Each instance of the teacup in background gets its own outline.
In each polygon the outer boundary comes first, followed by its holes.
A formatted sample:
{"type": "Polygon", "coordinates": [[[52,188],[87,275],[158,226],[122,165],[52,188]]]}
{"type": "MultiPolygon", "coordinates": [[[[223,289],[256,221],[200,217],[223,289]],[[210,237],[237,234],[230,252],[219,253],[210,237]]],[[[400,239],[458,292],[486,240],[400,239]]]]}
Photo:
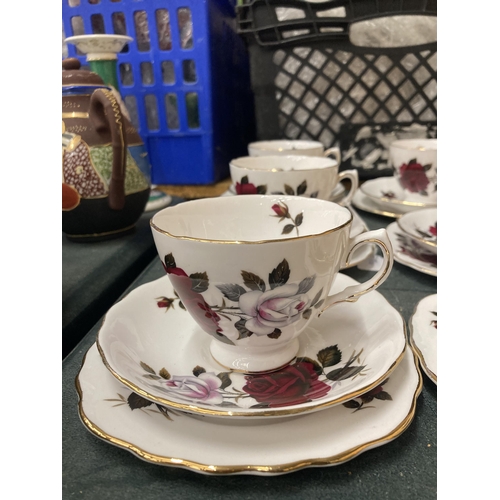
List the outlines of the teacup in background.
{"type": "Polygon", "coordinates": [[[289,155],[312,156],[316,156],[333,157],[340,166],[341,162],[341,155],[339,147],[332,147],[325,150],[324,145],[318,141],[296,140],[277,139],[279,140],[259,141],[248,144],[248,152],[249,156],[289,155]]]}
{"type": "Polygon", "coordinates": [[[165,208],[152,217],[151,226],[158,254],[175,290],[186,309],[203,330],[214,337],[210,345],[210,353],[223,367],[246,372],[264,372],[283,367],[296,356],[299,347],[298,336],[318,315],[337,302],[352,301],[381,285],[389,275],[393,262],[393,253],[386,229],[365,232],[350,238],[352,215],[348,208],[323,200],[294,196],[247,195],[196,200],[165,208]],[[342,264],[349,260],[350,254],[362,244],[377,243],[382,248],[383,262],[380,270],[369,280],[329,296],[331,286],[342,264]]]}
{"type": "Polygon", "coordinates": [[[437,139],[426,139],[417,139],[397,140],[392,142],[389,147],[389,157],[395,176],[402,191],[404,201],[433,204],[437,204],[437,139]]]}
{"type": "Polygon", "coordinates": [[[329,158],[291,155],[293,156],[276,156],[242,157],[231,160],[230,165],[230,174],[236,194],[258,194],[293,195],[330,200],[338,183],[346,179],[350,181],[348,191],[336,202],[347,206],[351,201],[358,187],[358,170],[348,170],[338,173],[339,165],[337,161],[329,158]]]}

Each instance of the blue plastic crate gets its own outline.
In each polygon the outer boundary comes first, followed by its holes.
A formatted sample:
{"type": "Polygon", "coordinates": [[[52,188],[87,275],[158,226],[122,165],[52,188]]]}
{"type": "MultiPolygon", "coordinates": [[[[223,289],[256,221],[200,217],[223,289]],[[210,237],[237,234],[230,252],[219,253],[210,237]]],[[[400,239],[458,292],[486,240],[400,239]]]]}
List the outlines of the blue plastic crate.
{"type": "MultiPolygon", "coordinates": [[[[235,0],[63,0],[63,28],[66,36],[95,33],[126,34],[134,39],[118,56],[118,71],[119,89],[134,124],[147,146],[154,184],[210,184],[229,177],[229,162],[232,158],[248,154],[245,146],[255,138],[253,98],[250,81],[248,55],[244,42],[238,34],[235,16],[235,0]]],[[[68,44],[68,56],[78,58],[86,66],[85,55],[79,54],[74,44],[68,44]]]]}

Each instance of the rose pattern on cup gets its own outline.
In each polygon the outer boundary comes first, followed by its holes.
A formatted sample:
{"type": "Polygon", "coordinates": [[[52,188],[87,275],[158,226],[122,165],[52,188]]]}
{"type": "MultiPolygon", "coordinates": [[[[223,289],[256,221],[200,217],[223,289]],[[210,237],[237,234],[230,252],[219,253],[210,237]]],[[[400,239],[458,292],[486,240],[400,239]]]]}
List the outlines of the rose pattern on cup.
{"type": "Polygon", "coordinates": [[[299,232],[298,227],[302,224],[303,220],[303,211],[294,217],[290,215],[289,209],[286,203],[281,201],[271,207],[274,212],[273,217],[277,217],[281,220],[278,221],[281,222],[286,219],[291,219],[292,223],[287,224],[284,226],[281,234],[288,234],[294,230],[292,229],[296,229],[297,236],[299,236],[299,232]]]}
{"type": "MultiPolygon", "coordinates": [[[[345,364],[341,364],[343,355],[337,344],[321,349],[316,355],[316,359],[305,357],[299,357],[283,368],[269,373],[245,375],[231,370],[219,373],[209,372],[199,365],[194,367],[191,374],[181,375],[171,375],[166,368],[160,369],[158,373],[146,363],[139,362],[145,376],[151,383],[161,387],[162,391],[180,400],[199,404],[205,403],[212,406],[248,408],[276,408],[301,404],[324,398],[335,385],[352,378],[365,375],[369,368],[361,361],[362,349],[359,353],[353,352],[345,364]]],[[[150,401],[135,399],[131,402],[137,406],[144,407],[150,401]]]]}
{"type": "MultiPolygon", "coordinates": [[[[267,194],[267,185],[259,185],[257,186],[249,182],[248,176],[243,176],[240,181],[235,183],[235,190],[238,195],[247,194],[267,194]]],[[[289,184],[284,184],[283,191],[274,191],[269,194],[282,195],[301,196],[305,194],[307,190],[307,181],[303,180],[295,190],[289,184]]],[[[309,195],[310,198],[317,198],[318,194],[318,190],[309,195]]]]}
{"type": "Polygon", "coordinates": [[[165,309],[165,312],[169,312],[170,308],[175,309],[175,301],[178,301],[178,304],[181,309],[185,310],[185,308],[178,295],[174,290],[175,297],[171,298],[164,296],[158,297],[155,299],[159,308],[165,309]]]}
{"type": "MultiPolygon", "coordinates": [[[[412,193],[417,193],[424,196],[428,196],[428,186],[431,182],[431,179],[427,176],[427,172],[432,168],[432,164],[427,164],[423,165],[417,162],[416,158],[408,160],[408,163],[404,163],[399,166],[397,170],[398,172],[399,181],[402,187],[412,193]]],[[[437,192],[437,183],[433,189],[437,192]]]]}
{"type": "Polygon", "coordinates": [[[234,341],[224,334],[220,323],[224,320],[225,326],[229,323],[233,325],[238,340],[254,335],[278,339],[281,335],[281,329],[301,319],[309,319],[314,309],[320,308],[323,302],[320,298],[323,293],[323,288],[312,298],[307,293],[313,288],[316,279],[314,275],[303,279],[300,283],[288,283],[291,268],[285,258],[269,273],[268,286],[259,275],[244,270],[240,271],[243,285],[234,283],[216,284],[215,286],[223,295],[221,305],[209,305],[201,294],[207,291],[210,285],[207,272],[200,272],[189,275],[182,269],[178,267],[172,253],[164,257],[163,266],[176,290],[182,298],[182,305],[207,332],[227,344],[235,345],[234,341]]]}

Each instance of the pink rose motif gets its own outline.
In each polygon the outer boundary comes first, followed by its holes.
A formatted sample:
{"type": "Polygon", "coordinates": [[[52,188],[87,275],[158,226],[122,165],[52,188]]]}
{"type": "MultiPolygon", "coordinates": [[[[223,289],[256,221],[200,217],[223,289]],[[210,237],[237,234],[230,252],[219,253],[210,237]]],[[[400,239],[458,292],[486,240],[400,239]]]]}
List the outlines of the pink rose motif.
{"type": "Polygon", "coordinates": [[[281,204],[275,204],[271,207],[274,212],[275,212],[276,216],[284,218],[288,216],[289,214],[288,208],[286,204],[282,202],[279,203],[281,204]]]}
{"type": "Polygon", "coordinates": [[[198,377],[194,376],[173,376],[164,382],[168,392],[184,400],[193,401],[191,400],[201,401],[210,404],[221,404],[223,401],[223,396],[217,391],[222,383],[221,379],[214,374],[205,372],[200,374],[198,377]]]}
{"type": "Polygon", "coordinates": [[[247,382],[243,390],[260,403],[268,403],[270,407],[277,407],[288,406],[303,403],[313,399],[317,399],[323,397],[331,390],[330,386],[318,380],[318,374],[315,372],[313,364],[305,361],[300,362],[290,365],[278,371],[267,374],[259,375],[249,375],[245,377],[247,382]]]}
{"type": "Polygon", "coordinates": [[[237,182],[235,186],[236,193],[239,195],[250,194],[258,194],[258,192],[257,187],[253,184],[249,183],[245,183],[241,184],[237,182]]]}
{"type": "Polygon", "coordinates": [[[240,310],[251,318],[246,320],[245,327],[250,331],[258,335],[267,335],[274,332],[275,328],[280,328],[291,324],[299,320],[302,312],[306,309],[310,301],[307,295],[298,293],[299,285],[295,284],[286,284],[265,292],[257,290],[242,294],[239,299],[239,304],[240,310]]]}
{"type": "Polygon", "coordinates": [[[425,168],[420,164],[415,162],[411,162],[407,164],[402,164],[399,168],[400,182],[403,188],[413,193],[418,193],[426,190],[429,183],[425,168]]]}

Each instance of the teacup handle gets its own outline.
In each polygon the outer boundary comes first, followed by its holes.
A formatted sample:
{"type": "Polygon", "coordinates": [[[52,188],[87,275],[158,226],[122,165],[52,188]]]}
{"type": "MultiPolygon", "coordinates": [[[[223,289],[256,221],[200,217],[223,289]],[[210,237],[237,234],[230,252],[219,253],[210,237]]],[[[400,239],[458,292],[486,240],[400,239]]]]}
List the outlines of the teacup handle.
{"type": "Polygon", "coordinates": [[[350,181],[350,188],[348,192],[338,203],[341,205],[345,206],[350,204],[353,197],[359,185],[359,180],[358,171],[354,169],[350,170],[346,170],[339,173],[338,178],[338,183],[346,179],[350,181]]]}
{"type": "Polygon", "coordinates": [[[348,249],[346,253],[346,263],[348,264],[350,256],[355,249],[361,245],[375,243],[382,249],[383,261],[382,266],[373,277],[366,281],[356,285],[348,286],[343,290],[334,294],[327,296],[325,300],[325,305],[321,311],[320,315],[331,306],[340,302],[355,302],[362,295],[378,288],[388,277],[392,268],[394,259],[392,246],[386,229],[383,228],[362,233],[354,238],[350,238],[348,249]]]}
{"type": "Polygon", "coordinates": [[[326,157],[330,157],[332,154],[337,162],[339,167],[340,167],[341,161],[341,153],[339,148],[337,147],[333,147],[326,149],[323,154],[326,157]]]}

